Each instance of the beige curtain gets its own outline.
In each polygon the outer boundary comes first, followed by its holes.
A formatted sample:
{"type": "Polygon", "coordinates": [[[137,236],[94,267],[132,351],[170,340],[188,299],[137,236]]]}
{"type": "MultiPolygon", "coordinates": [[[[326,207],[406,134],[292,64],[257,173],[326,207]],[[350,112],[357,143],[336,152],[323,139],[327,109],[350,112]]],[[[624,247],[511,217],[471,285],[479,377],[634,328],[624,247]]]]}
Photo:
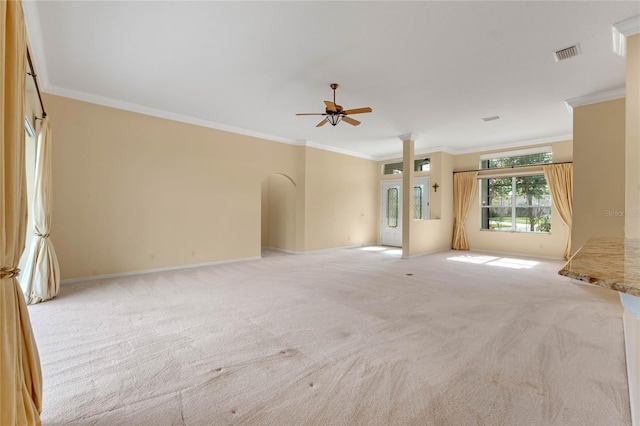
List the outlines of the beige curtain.
{"type": "Polygon", "coordinates": [[[454,224],[452,244],[452,248],[458,250],[469,250],[469,245],[464,227],[475,193],[477,186],[477,180],[478,172],[465,172],[454,174],[454,224]]]}
{"type": "Polygon", "coordinates": [[[546,180],[549,186],[554,206],[558,212],[562,220],[569,230],[564,252],[564,259],[568,261],[571,251],[572,210],[573,184],[573,164],[555,164],[553,165],[546,165],[543,167],[546,180]]]}
{"type": "Polygon", "coordinates": [[[21,2],[1,0],[0,6],[0,193],[2,202],[0,206],[0,425],[40,425],[40,417],[42,384],[40,363],[27,308],[21,289],[16,278],[19,272],[17,266],[24,247],[27,217],[24,140],[25,134],[24,121],[26,62],[26,33],[21,2]]]}
{"type": "Polygon", "coordinates": [[[60,275],[58,262],[53,244],[49,236],[51,225],[51,132],[49,118],[44,118],[38,137],[35,170],[35,188],[33,212],[34,218],[34,236],[32,246],[20,282],[23,291],[28,304],[34,304],[54,298],[59,293],[60,275]]]}

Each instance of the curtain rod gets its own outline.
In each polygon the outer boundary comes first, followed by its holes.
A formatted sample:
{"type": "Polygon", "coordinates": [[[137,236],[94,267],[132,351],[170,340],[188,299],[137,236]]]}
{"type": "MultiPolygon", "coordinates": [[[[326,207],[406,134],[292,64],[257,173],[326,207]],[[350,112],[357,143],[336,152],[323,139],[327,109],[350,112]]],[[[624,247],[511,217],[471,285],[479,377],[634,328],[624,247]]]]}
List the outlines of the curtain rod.
{"type": "Polygon", "coordinates": [[[560,164],[572,164],[574,161],[566,161],[564,162],[557,162],[537,164],[523,165],[507,167],[496,168],[480,169],[470,170],[454,171],[453,174],[459,173],[470,172],[493,171],[509,170],[513,169],[529,167],[536,166],[553,165],[560,164]]]}
{"type": "MultiPolygon", "coordinates": [[[[46,114],[38,82],[37,78],[37,74],[35,72],[29,48],[27,48],[27,56],[30,72],[27,72],[33,79],[41,107],[42,111],[42,119],[46,118],[47,114],[46,114]]],[[[38,117],[35,118],[38,119],[38,117]]]]}

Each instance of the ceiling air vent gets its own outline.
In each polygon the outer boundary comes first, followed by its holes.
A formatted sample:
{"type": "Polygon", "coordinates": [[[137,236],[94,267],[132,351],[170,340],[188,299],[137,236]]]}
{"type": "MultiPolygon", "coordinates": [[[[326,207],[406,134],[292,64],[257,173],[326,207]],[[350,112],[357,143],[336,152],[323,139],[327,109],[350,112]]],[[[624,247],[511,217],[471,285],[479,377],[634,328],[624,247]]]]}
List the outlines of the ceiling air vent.
{"type": "Polygon", "coordinates": [[[494,115],[496,116],[484,117],[481,119],[486,122],[498,120],[502,118],[500,115],[494,115]]]}
{"type": "Polygon", "coordinates": [[[576,44],[559,50],[554,53],[554,55],[556,62],[562,61],[578,55],[580,53],[580,49],[579,44],[576,44]]]}

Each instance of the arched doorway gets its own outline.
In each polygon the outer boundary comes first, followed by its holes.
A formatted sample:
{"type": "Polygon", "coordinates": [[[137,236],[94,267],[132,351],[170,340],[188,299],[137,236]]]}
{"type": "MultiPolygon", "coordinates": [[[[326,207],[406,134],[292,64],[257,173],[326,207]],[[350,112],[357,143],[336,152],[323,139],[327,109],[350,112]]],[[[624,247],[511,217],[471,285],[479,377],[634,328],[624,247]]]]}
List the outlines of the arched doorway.
{"type": "Polygon", "coordinates": [[[288,176],[281,174],[274,174],[265,178],[262,183],[261,238],[261,243],[263,255],[274,251],[295,253],[296,234],[295,236],[296,224],[296,186],[294,181],[288,176]]]}

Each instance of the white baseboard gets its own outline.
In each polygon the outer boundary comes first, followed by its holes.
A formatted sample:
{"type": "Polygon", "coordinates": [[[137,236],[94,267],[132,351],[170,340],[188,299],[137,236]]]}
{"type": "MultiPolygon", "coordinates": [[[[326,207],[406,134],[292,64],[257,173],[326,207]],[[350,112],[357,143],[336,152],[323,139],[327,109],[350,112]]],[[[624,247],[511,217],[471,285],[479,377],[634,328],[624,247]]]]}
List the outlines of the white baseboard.
{"type": "Polygon", "coordinates": [[[360,244],[344,246],[336,247],[332,248],[318,249],[301,252],[302,253],[306,254],[327,252],[332,250],[351,249],[360,248],[375,245],[377,244],[366,243],[364,244],[360,244]]]}
{"type": "Polygon", "coordinates": [[[209,266],[246,261],[257,260],[262,258],[259,255],[254,257],[241,258],[235,259],[218,261],[184,265],[152,269],[142,270],[111,274],[91,276],[61,280],[61,284],[67,284],[79,282],[90,281],[138,275],[160,272],[188,269],[209,266]]]}
{"type": "MultiPolygon", "coordinates": [[[[133,271],[120,273],[81,277],[61,280],[61,284],[67,284],[79,282],[123,277],[144,274],[177,270],[194,268],[218,265],[222,264],[255,260],[259,260],[263,256],[253,256],[255,257],[250,257],[193,264],[181,265],[169,267],[133,271]]],[[[285,252],[291,254],[308,254],[317,253],[340,249],[347,249],[367,246],[373,244],[359,244],[349,246],[321,249],[306,251],[294,251],[273,247],[262,247],[269,249],[285,252]]]]}
{"type": "Polygon", "coordinates": [[[451,249],[449,248],[444,248],[442,249],[438,249],[420,253],[408,256],[403,256],[400,258],[405,259],[410,259],[414,258],[433,254],[448,251],[451,249]]]}
{"type": "Polygon", "coordinates": [[[296,251],[292,250],[275,247],[268,246],[264,246],[260,248],[263,249],[265,249],[277,251],[282,252],[289,254],[300,254],[301,252],[296,251]]]}
{"type": "Polygon", "coordinates": [[[269,249],[296,255],[309,254],[317,253],[326,252],[334,250],[351,249],[379,245],[374,243],[366,243],[364,244],[360,244],[345,246],[334,247],[319,249],[304,251],[297,251],[285,249],[274,247],[270,247],[266,246],[261,248],[269,249]]]}

